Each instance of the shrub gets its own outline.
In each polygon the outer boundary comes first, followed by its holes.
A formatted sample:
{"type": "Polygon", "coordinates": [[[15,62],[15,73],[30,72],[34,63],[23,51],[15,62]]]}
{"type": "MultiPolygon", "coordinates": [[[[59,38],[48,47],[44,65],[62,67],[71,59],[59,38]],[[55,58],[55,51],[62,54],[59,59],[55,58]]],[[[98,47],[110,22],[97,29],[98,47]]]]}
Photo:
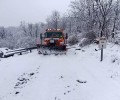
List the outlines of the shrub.
{"type": "Polygon", "coordinates": [[[85,36],[85,38],[87,38],[92,41],[96,38],[95,32],[91,31],[89,31],[85,36]]]}
{"type": "Polygon", "coordinates": [[[89,45],[87,44],[91,44],[91,40],[87,38],[82,38],[79,44],[79,46],[83,47],[84,46],[89,45]]]}
{"type": "Polygon", "coordinates": [[[69,37],[68,40],[69,45],[73,45],[78,43],[78,37],[75,35],[73,35],[69,37]]]}

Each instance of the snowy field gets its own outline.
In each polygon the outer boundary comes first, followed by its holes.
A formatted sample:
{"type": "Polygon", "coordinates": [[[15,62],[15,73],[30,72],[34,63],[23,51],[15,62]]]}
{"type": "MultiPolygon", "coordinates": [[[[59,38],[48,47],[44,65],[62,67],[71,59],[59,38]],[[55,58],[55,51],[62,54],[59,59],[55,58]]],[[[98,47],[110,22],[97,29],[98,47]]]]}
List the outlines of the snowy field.
{"type": "Polygon", "coordinates": [[[57,55],[59,56],[51,55],[44,56],[42,55],[38,55],[36,50],[31,53],[20,56],[16,56],[8,58],[4,58],[0,59],[0,100],[120,100],[120,47],[116,45],[110,44],[108,44],[106,49],[104,51],[104,58],[103,62],[100,62],[100,50],[96,51],[95,49],[99,49],[97,45],[93,44],[94,45],[87,46],[83,48],[80,50],[74,50],[78,47],[70,49],[69,49],[66,55],[57,55]]]}

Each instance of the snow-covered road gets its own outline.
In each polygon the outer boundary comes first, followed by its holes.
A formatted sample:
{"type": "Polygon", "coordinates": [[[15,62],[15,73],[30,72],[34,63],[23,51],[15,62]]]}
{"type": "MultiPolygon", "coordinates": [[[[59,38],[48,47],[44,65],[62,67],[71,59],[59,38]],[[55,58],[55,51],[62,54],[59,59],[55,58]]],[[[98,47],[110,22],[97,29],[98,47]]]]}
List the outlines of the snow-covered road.
{"type": "Polygon", "coordinates": [[[0,64],[0,100],[120,100],[120,64],[119,66],[120,60],[120,54],[119,50],[120,48],[117,46],[113,46],[112,48],[112,44],[108,44],[107,49],[104,50],[104,61],[100,63],[100,51],[95,51],[96,45],[92,45],[85,47],[80,50],[75,51],[75,48],[69,50],[67,54],[68,55],[60,55],[56,56],[52,55],[45,56],[37,54],[37,51],[32,52],[32,53],[20,56],[17,56],[4,59],[1,59],[0,64]]]}

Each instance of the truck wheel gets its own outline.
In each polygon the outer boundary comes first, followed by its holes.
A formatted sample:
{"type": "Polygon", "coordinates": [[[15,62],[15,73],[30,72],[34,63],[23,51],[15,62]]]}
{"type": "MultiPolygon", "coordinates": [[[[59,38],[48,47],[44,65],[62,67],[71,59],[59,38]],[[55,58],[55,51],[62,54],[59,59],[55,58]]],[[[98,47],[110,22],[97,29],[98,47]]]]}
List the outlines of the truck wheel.
{"type": "Polygon", "coordinates": [[[62,50],[65,50],[66,52],[66,46],[64,46],[63,45],[62,50]]]}

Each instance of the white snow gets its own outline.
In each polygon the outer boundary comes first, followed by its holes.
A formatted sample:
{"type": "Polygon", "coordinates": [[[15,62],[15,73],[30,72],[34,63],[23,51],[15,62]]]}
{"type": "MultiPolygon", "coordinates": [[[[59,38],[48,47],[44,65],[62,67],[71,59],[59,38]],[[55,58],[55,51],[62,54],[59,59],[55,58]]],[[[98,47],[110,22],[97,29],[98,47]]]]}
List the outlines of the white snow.
{"type": "Polygon", "coordinates": [[[98,49],[98,45],[93,44],[82,48],[80,49],[82,50],[75,50],[78,46],[73,46],[76,48],[69,49],[67,53],[67,55],[57,55],[59,56],[51,55],[45,56],[37,54],[37,51],[34,51],[31,53],[20,56],[18,56],[7,58],[2,58],[0,62],[0,100],[120,100],[120,50],[119,52],[120,47],[116,45],[110,44],[108,44],[106,49],[104,49],[104,59],[101,63],[100,60],[100,50],[96,51],[94,49],[98,49]]]}

